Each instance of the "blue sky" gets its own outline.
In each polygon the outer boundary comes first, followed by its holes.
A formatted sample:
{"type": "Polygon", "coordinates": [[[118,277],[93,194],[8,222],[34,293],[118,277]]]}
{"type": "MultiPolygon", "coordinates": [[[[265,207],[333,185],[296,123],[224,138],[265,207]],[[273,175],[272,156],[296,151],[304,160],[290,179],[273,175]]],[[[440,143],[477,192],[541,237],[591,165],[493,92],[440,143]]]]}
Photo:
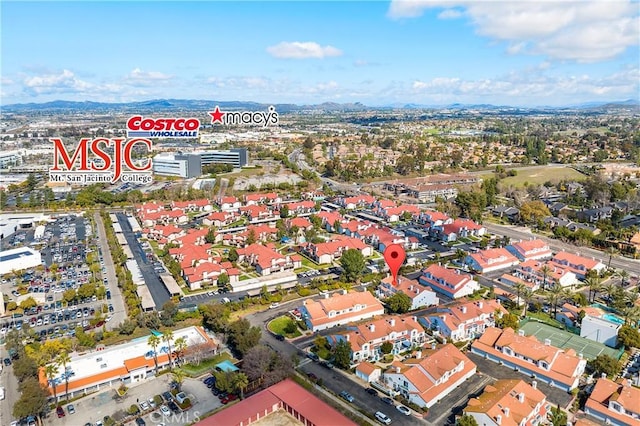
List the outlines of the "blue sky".
{"type": "Polygon", "coordinates": [[[126,2],[28,2],[6,1],[1,2],[1,104],[50,101],[58,99],[118,102],[167,98],[254,101],[272,103],[360,102],[369,105],[416,103],[436,106],[454,103],[485,103],[528,106],[543,105],[570,105],[584,102],[638,99],[640,88],[640,3],[626,0],[570,1],[422,1],[394,0],[369,2],[126,2]]]}

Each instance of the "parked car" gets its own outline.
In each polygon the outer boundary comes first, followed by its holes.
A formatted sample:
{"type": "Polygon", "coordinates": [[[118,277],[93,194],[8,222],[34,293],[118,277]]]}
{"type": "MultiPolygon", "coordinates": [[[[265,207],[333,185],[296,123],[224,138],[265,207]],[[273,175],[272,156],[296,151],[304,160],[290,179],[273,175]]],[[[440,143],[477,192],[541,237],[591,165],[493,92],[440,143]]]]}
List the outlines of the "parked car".
{"type": "Polygon", "coordinates": [[[139,426],[145,426],[146,424],[146,423],[141,417],[137,417],[139,418],[136,418],[135,423],[139,426]]]}
{"type": "Polygon", "coordinates": [[[171,416],[171,412],[167,406],[166,405],[162,405],[160,408],[160,410],[163,416],[171,416]]]}
{"type": "Polygon", "coordinates": [[[351,403],[352,403],[356,400],[355,399],[351,394],[346,391],[343,391],[338,395],[347,401],[351,403]]]}
{"type": "Polygon", "coordinates": [[[411,414],[411,410],[409,408],[401,404],[396,407],[398,411],[407,416],[411,414]]]}
{"type": "Polygon", "coordinates": [[[73,414],[75,413],[75,409],[73,405],[74,404],[70,404],[67,406],[67,410],[69,414],[73,414]]]}
{"type": "Polygon", "coordinates": [[[390,418],[385,414],[379,411],[375,413],[375,418],[380,422],[386,425],[392,424],[391,423],[391,418],[390,418]]]}
{"type": "Polygon", "coordinates": [[[369,394],[375,396],[377,396],[378,392],[375,389],[371,388],[367,388],[366,391],[369,394]]]}
{"type": "Polygon", "coordinates": [[[63,408],[60,406],[59,405],[56,409],[56,413],[58,418],[65,417],[65,413],[63,408]]]}
{"type": "Polygon", "coordinates": [[[386,403],[386,404],[394,406],[395,405],[394,400],[386,396],[381,398],[382,402],[386,403]]]}

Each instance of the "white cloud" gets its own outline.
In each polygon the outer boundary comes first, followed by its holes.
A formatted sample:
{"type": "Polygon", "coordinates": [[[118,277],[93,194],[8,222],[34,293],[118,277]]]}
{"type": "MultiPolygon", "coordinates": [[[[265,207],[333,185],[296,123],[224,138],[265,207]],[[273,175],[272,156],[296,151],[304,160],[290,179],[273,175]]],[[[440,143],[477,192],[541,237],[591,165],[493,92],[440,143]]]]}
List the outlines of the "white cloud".
{"type": "Polygon", "coordinates": [[[637,46],[640,42],[640,23],[639,8],[634,0],[592,0],[578,1],[564,0],[535,2],[531,1],[477,1],[467,0],[435,1],[424,1],[392,0],[388,12],[388,16],[395,19],[420,17],[428,8],[445,8],[437,17],[444,19],[465,15],[474,26],[478,34],[500,41],[508,42],[507,53],[512,54],[540,54],[554,59],[587,62],[603,61],[615,57],[630,47],[637,46]],[[451,9],[457,6],[463,10],[451,9]]]}
{"type": "Polygon", "coordinates": [[[8,78],[3,76],[4,77],[0,77],[0,84],[3,85],[10,85],[14,84],[14,81],[8,78]]]}
{"type": "Polygon", "coordinates": [[[321,59],[327,57],[333,57],[340,56],[344,53],[341,50],[329,45],[323,46],[315,42],[282,42],[276,45],[271,46],[266,49],[268,53],[277,58],[285,59],[299,59],[316,58],[321,59]]]}
{"type": "Polygon", "coordinates": [[[127,77],[128,80],[136,81],[141,80],[152,80],[156,81],[161,80],[171,80],[172,76],[160,72],[152,71],[147,72],[143,71],[139,68],[134,68],[131,72],[127,77]]]}
{"type": "Polygon", "coordinates": [[[93,85],[77,78],[73,72],[66,69],[59,73],[48,74],[26,77],[23,81],[24,90],[28,93],[35,95],[57,93],[81,92],[89,90],[93,85]]]}

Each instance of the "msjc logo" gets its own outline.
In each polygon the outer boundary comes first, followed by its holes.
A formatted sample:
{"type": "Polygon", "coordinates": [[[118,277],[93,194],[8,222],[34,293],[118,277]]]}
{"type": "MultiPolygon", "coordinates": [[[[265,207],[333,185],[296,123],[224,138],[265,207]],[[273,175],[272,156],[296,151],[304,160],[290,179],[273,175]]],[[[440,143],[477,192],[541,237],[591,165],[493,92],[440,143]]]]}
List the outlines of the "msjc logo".
{"type": "Polygon", "coordinates": [[[50,175],[63,173],[76,174],[83,174],[98,173],[102,174],[113,173],[110,183],[119,181],[123,173],[123,164],[132,173],[151,172],[152,164],[151,158],[142,166],[137,166],[132,159],[132,152],[135,145],[145,145],[148,151],[152,151],[152,143],[149,139],[141,138],[135,138],[128,140],[124,138],[97,138],[93,139],[87,138],[81,139],[71,157],[60,138],[50,138],[54,146],[54,166],[49,169],[50,175]],[[110,148],[114,154],[106,150],[110,148]],[[102,161],[97,162],[98,158],[102,161]]]}

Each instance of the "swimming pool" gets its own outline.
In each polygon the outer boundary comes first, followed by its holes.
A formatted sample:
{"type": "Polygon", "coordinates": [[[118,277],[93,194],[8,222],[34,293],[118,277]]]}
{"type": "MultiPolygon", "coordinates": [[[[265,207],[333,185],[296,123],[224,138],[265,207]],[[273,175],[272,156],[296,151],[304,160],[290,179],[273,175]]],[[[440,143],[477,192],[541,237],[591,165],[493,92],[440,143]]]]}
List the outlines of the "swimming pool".
{"type": "Polygon", "coordinates": [[[622,325],[626,322],[624,320],[620,318],[615,315],[608,313],[604,315],[603,314],[603,318],[611,322],[622,325]]]}

